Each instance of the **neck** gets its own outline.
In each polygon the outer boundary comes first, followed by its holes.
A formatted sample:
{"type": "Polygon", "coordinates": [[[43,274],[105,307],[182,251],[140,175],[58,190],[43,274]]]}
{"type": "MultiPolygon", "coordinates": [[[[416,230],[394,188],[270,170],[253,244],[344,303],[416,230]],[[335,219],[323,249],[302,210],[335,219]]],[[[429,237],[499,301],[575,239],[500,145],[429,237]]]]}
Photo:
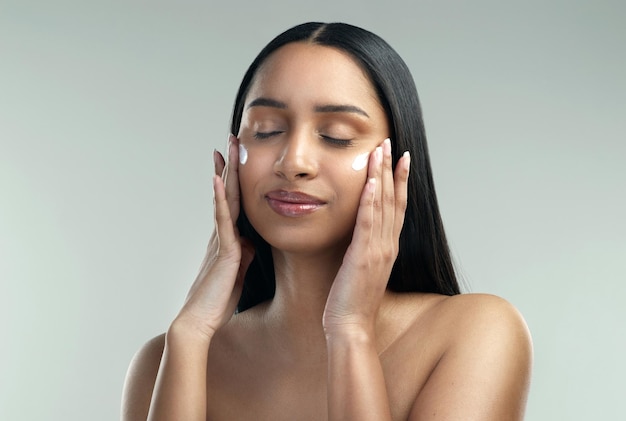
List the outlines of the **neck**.
{"type": "Polygon", "coordinates": [[[272,308],[288,314],[280,314],[291,318],[304,318],[308,319],[312,316],[318,315],[320,324],[322,315],[330,289],[341,264],[345,251],[328,251],[311,255],[289,253],[274,250],[273,255],[276,283],[276,293],[272,303],[272,308]]]}
{"type": "Polygon", "coordinates": [[[326,345],[322,325],[322,317],[330,289],[341,264],[345,250],[335,250],[313,255],[298,254],[281,251],[273,250],[273,256],[276,281],[276,289],[274,298],[267,305],[265,314],[269,323],[273,326],[273,331],[279,334],[283,343],[297,352],[308,349],[312,351],[326,345]],[[306,331],[306,335],[301,334],[306,331]]]}
{"type": "MultiPolygon", "coordinates": [[[[298,361],[299,364],[325,364],[326,340],[322,324],[323,314],[330,289],[343,260],[345,249],[331,251],[322,255],[310,255],[294,254],[273,250],[273,255],[276,283],[275,295],[273,299],[256,307],[264,325],[264,333],[275,349],[280,349],[279,356],[288,362],[298,361]]],[[[389,323],[399,326],[398,321],[392,319],[389,303],[398,302],[392,293],[386,293],[382,303],[376,323],[376,332],[386,332],[385,335],[377,337],[379,352],[383,351],[393,339],[393,330],[388,329],[389,323]]]]}

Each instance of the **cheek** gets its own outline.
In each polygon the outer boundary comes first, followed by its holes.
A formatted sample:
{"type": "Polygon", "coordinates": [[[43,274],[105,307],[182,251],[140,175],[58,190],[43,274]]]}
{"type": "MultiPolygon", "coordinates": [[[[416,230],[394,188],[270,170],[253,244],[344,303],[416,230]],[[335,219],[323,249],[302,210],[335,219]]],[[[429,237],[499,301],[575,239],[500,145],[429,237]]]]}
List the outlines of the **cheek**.
{"type": "Polygon", "coordinates": [[[240,192],[244,201],[249,198],[251,192],[253,188],[254,178],[253,169],[251,165],[240,165],[238,173],[239,179],[240,188],[240,192]]]}
{"type": "Polygon", "coordinates": [[[268,178],[266,177],[271,174],[272,163],[268,161],[268,157],[256,148],[249,148],[244,145],[240,144],[239,149],[239,166],[238,171],[240,190],[243,200],[250,203],[255,200],[259,193],[260,183],[268,178]]]}
{"type": "Polygon", "coordinates": [[[330,161],[329,159],[329,164],[325,168],[328,173],[328,178],[333,180],[332,182],[345,211],[351,213],[354,207],[358,205],[364,187],[367,179],[367,170],[369,159],[369,152],[347,157],[340,160],[330,161]]]}
{"type": "Polygon", "coordinates": [[[333,179],[338,180],[344,185],[343,191],[348,187],[358,190],[359,194],[366,181],[368,170],[368,166],[371,153],[370,151],[363,152],[362,149],[359,153],[355,152],[338,157],[327,157],[325,168],[333,179]]]}

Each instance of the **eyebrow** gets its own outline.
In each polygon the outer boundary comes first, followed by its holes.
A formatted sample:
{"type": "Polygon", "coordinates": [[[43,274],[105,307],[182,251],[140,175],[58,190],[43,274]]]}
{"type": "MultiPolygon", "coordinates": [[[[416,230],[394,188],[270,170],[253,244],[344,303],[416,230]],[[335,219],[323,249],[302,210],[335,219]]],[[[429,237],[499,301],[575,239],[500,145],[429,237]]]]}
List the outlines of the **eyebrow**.
{"type": "Polygon", "coordinates": [[[247,108],[251,108],[257,106],[262,106],[275,108],[282,109],[286,109],[287,107],[288,106],[284,103],[273,99],[263,97],[259,97],[250,102],[247,108]]]}
{"type": "MultiPolygon", "coordinates": [[[[355,113],[369,118],[370,116],[362,109],[354,105],[334,104],[315,106],[314,111],[318,113],[355,113]]],[[[258,106],[262,106],[283,109],[287,109],[287,104],[283,102],[269,98],[263,97],[259,97],[250,102],[247,108],[250,108],[258,106]]]]}
{"type": "Polygon", "coordinates": [[[341,112],[354,113],[359,114],[368,118],[370,117],[364,110],[356,106],[350,105],[326,105],[322,106],[316,106],[315,109],[316,112],[325,113],[337,113],[341,112]]]}

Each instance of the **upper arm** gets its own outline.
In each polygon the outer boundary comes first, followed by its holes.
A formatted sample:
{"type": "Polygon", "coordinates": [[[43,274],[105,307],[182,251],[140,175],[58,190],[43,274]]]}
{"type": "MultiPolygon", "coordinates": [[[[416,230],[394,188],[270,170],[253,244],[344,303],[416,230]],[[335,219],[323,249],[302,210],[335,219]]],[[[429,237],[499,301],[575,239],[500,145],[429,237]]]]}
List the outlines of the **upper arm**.
{"type": "Polygon", "coordinates": [[[517,310],[501,298],[484,295],[462,297],[452,310],[456,314],[451,341],[415,401],[410,416],[410,420],[486,420],[523,420],[530,379],[532,359],[532,344],[526,324],[517,310]]]}
{"type": "Polygon", "coordinates": [[[152,395],[164,347],[164,333],[147,342],[135,355],[132,360],[128,369],[124,385],[122,397],[121,416],[121,421],[146,421],[150,405],[152,395]]]}

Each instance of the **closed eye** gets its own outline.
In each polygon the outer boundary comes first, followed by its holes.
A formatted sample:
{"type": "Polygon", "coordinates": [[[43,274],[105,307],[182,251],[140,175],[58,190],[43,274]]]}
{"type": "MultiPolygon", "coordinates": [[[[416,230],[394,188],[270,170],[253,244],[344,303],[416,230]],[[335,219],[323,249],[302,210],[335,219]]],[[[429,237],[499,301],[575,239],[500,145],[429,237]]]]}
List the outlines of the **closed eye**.
{"type": "Polygon", "coordinates": [[[332,137],[325,135],[320,135],[326,142],[334,146],[343,147],[347,147],[352,145],[352,139],[341,139],[332,137]]]}
{"type": "Polygon", "coordinates": [[[255,132],[254,134],[254,138],[257,139],[262,140],[267,139],[280,134],[283,132],[281,131],[273,131],[269,132],[255,132]]]}
{"type": "MultiPolygon", "coordinates": [[[[326,142],[334,146],[341,147],[347,147],[352,145],[352,139],[342,139],[320,134],[320,137],[326,142]]],[[[263,140],[271,138],[279,135],[283,133],[283,131],[271,131],[267,132],[254,132],[254,138],[259,140],[263,140]]]]}

